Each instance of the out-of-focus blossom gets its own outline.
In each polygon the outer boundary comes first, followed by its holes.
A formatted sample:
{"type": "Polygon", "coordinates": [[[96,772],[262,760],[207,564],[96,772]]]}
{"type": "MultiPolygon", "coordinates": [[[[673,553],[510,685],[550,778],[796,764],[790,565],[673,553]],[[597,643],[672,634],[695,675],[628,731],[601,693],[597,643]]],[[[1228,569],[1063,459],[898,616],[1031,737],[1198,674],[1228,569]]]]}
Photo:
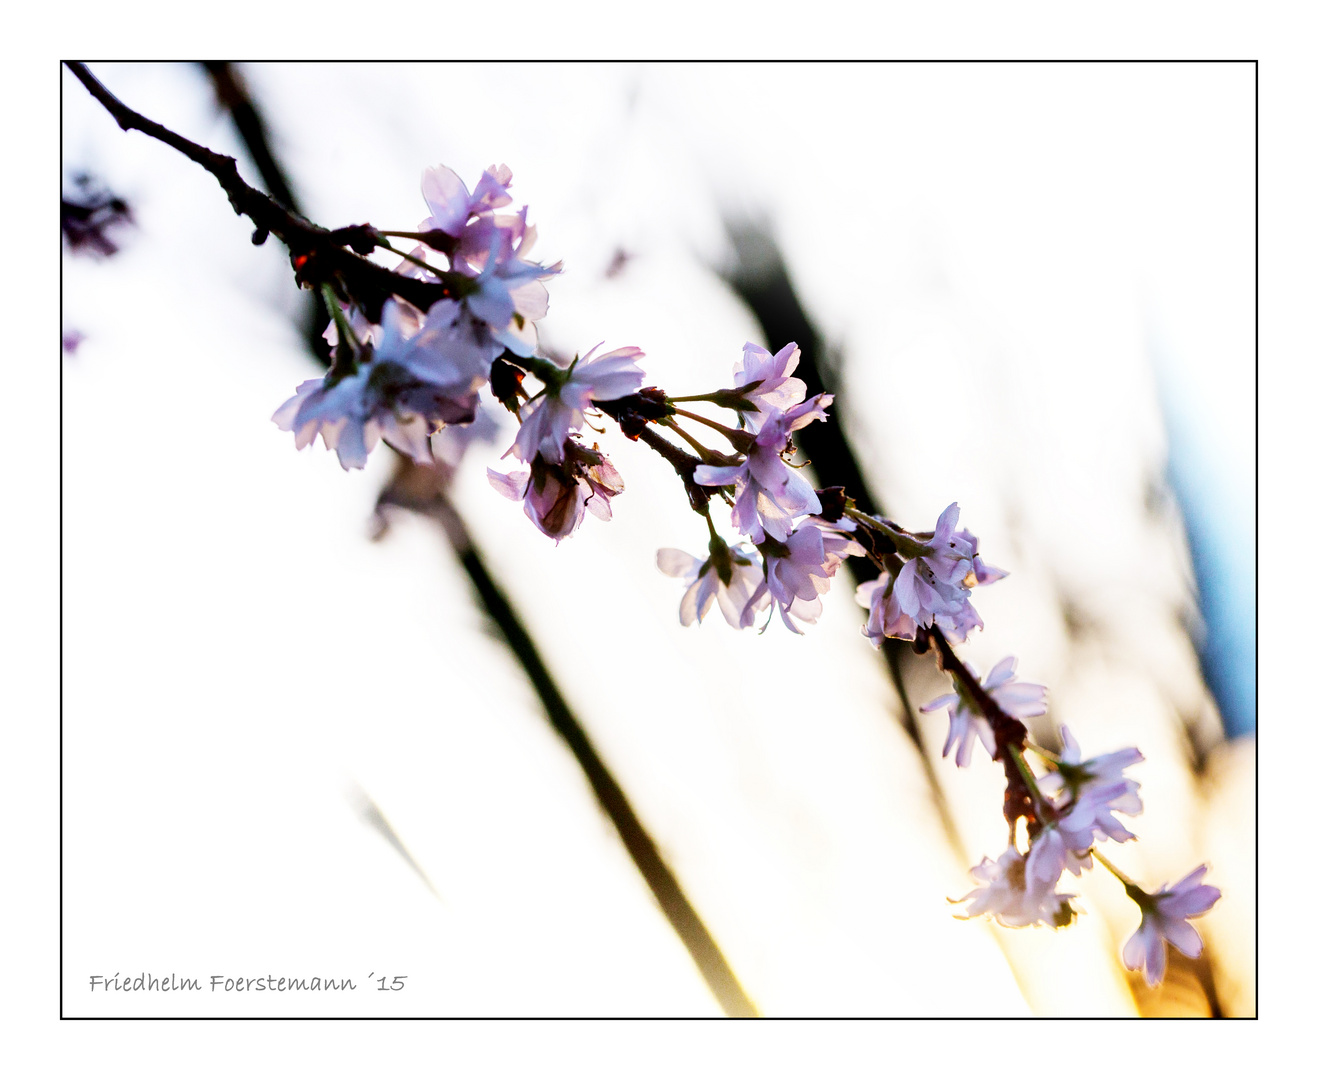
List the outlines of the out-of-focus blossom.
{"type": "Polygon", "coordinates": [[[482,385],[488,381],[492,362],[503,350],[502,344],[488,333],[488,329],[453,300],[441,300],[431,307],[417,332],[407,341],[409,357],[415,365],[428,369],[447,379],[471,379],[482,385]]]}
{"type": "Polygon", "coordinates": [[[609,401],[629,395],[640,389],[646,374],[634,363],[645,354],[637,347],[624,347],[593,358],[597,346],[584,357],[575,361],[560,384],[546,386],[544,392],[526,406],[519,432],[509,452],[525,463],[538,454],[551,462],[560,461],[570,432],[584,425],[584,414],[593,401],[609,401]]]}
{"type": "MultiPolygon", "coordinates": [[[[991,756],[997,751],[991,726],[968,693],[959,684],[954,692],[940,697],[920,707],[920,711],[927,713],[945,707],[949,709],[949,734],[943,750],[944,758],[957,746],[956,762],[959,767],[969,766],[976,736],[981,741],[991,756]]],[[[1015,669],[1016,659],[1009,656],[998,662],[980,684],[1007,715],[1019,720],[1040,715],[1046,711],[1046,689],[1043,685],[1016,682],[1015,669]]],[[[978,680],[977,672],[971,664],[965,663],[968,672],[978,680]]]]}
{"type": "Polygon", "coordinates": [[[1003,927],[1021,927],[1035,925],[1066,926],[1075,918],[1069,903],[1075,894],[1057,894],[1052,885],[1045,884],[1028,874],[1026,859],[1013,847],[1009,847],[999,859],[992,861],[986,858],[970,872],[982,884],[954,903],[967,903],[963,919],[983,914],[993,916],[1003,927]]]}
{"type": "Polygon", "coordinates": [[[1125,944],[1122,955],[1125,966],[1131,971],[1143,969],[1147,983],[1151,986],[1159,985],[1165,976],[1167,956],[1166,947],[1169,942],[1188,958],[1198,958],[1203,944],[1200,934],[1186,921],[1209,911],[1222,895],[1218,888],[1200,883],[1208,867],[1201,865],[1176,884],[1151,895],[1129,886],[1127,891],[1141,908],[1142,918],[1138,929],[1125,944]]]}
{"type": "Polygon", "coordinates": [[[770,599],[770,614],[777,610],[790,631],[801,634],[794,620],[815,623],[822,610],[822,595],[829,591],[833,575],[847,556],[864,555],[864,548],[844,533],[816,519],[798,527],[784,543],[766,536],[759,546],[766,568],[765,578],[749,602],[754,608],[767,592],[770,599]]]}
{"type": "Polygon", "coordinates": [[[334,368],[323,378],[303,382],[271,419],[283,430],[294,432],[297,449],[302,449],[320,435],[327,448],[335,450],[344,469],[364,467],[369,453],[381,438],[419,463],[431,463],[430,435],[447,423],[468,423],[475,417],[478,389],[484,380],[479,363],[469,363],[437,350],[435,341],[405,336],[406,316],[392,299],[384,307],[378,346],[367,345],[348,363],[348,345],[340,345],[334,368]]]}
{"type": "Polygon", "coordinates": [[[790,376],[800,362],[801,351],[794,341],[774,354],[748,341],[743,348],[743,355],[734,366],[734,389],[757,384],[742,396],[742,400],[755,408],[745,412],[737,411],[751,432],[758,431],[765,419],[776,411],[785,411],[804,400],[807,388],[803,380],[790,376]]]}
{"type": "Polygon", "coordinates": [[[694,471],[695,483],[711,487],[735,485],[732,524],[757,544],[767,535],[785,542],[792,532],[794,519],[805,514],[819,514],[821,505],[813,487],[798,470],[788,465],[782,456],[789,446],[791,433],[816,420],[827,420],[826,409],[834,400],[831,394],[820,394],[785,411],[772,409],[763,420],[752,446],[743,462],[729,466],[700,465],[694,471]]]}
{"type": "Polygon", "coordinates": [[[499,422],[497,409],[486,399],[480,403],[475,419],[469,424],[450,424],[431,436],[431,449],[436,462],[455,470],[471,446],[478,443],[496,443],[504,426],[499,422]]]}
{"type": "Polygon", "coordinates": [[[97,180],[85,173],[73,177],[75,191],[63,193],[61,199],[61,231],[64,242],[71,252],[106,257],[116,254],[120,245],[115,235],[134,222],[131,209],[126,201],[105,189],[97,180]]]}
{"type": "Polygon", "coordinates": [[[711,541],[710,557],[703,561],[679,549],[663,548],[657,552],[657,565],[662,572],[670,576],[683,579],[687,587],[679,606],[679,615],[682,625],[689,626],[694,622],[701,622],[716,600],[725,619],[731,627],[740,629],[752,624],[757,610],[768,599],[765,593],[755,605],[751,601],[764,579],[753,548],[743,544],[728,547],[720,541],[711,541]]]}
{"type": "MultiPolygon", "coordinates": [[[[360,343],[377,344],[383,332],[381,326],[371,323],[363,311],[354,304],[347,307],[344,313],[345,319],[355,339],[360,343]]],[[[408,335],[419,330],[425,316],[413,304],[394,297],[393,302],[396,306],[395,317],[408,335]]],[[[337,319],[331,319],[322,333],[322,338],[333,348],[339,345],[340,337],[337,319]]]]}
{"type": "Polygon", "coordinates": [[[602,520],[611,520],[611,498],[625,489],[621,476],[597,446],[589,449],[573,438],[567,442],[560,462],[551,462],[538,455],[531,461],[529,470],[516,470],[506,475],[487,468],[487,476],[492,486],[507,498],[523,501],[525,512],[539,530],[557,541],[573,534],[580,526],[587,510],[602,520]]]}

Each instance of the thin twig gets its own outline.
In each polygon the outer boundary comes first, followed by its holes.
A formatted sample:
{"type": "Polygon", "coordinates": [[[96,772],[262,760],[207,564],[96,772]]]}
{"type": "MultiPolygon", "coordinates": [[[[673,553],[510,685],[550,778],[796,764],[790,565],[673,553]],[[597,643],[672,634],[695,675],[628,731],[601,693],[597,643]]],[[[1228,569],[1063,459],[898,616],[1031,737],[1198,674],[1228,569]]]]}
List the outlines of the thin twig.
{"type": "Polygon", "coordinates": [[[67,62],[68,68],[125,131],[136,130],[171,147],[204,168],[219,182],[235,212],[250,219],[256,227],[254,239],[269,233],[286,244],[299,281],[313,286],[339,282],[372,320],[377,322],[384,302],[393,295],[401,296],[424,311],[452,294],[447,285],[409,277],[387,270],[363,256],[375,247],[375,230],[366,224],[330,230],[314,224],[284,208],[271,197],[242,181],[234,158],[215,153],[129,108],[100,83],[83,63],[67,62]]]}

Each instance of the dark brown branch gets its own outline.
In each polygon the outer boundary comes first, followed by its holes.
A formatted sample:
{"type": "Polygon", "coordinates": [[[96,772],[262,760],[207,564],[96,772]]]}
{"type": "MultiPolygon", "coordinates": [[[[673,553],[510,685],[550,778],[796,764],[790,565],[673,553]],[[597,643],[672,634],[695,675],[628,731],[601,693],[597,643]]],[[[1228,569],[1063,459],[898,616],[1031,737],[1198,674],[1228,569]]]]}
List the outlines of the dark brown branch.
{"type": "Polygon", "coordinates": [[[270,195],[280,204],[293,213],[301,216],[302,212],[295,198],[288,180],[273,153],[264,121],[247,91],[241,76],[229,61],[205,61],[201,63],[210,78],[220,102],[228,112],[270,195]]]}
{"type": "Polygon", "coordinates": [[[375,231],[368,225],[356,225],[337,230],[325,229],[286,209],[269,196],[242,181],[234,158],[215,153],[127,107],[101,84],[82,62],[67,62],[68,68],[125,131],[136,130],[166,144],[204,168],[219,182],[236,214],[248,217],[256,227],[255,237],[271,233],[285,244],[300,283],[309,285],[332,284],[361,306],[372,321],[378,321],[384,301],[396,294],[425,311],[438,301],[453,295],[448,285],[409,277],[384,269],[358,253],[373,250],[375,231]]]}
{"type": "Polygon", "coordinates": [[[1009,748],[1023,749],[1028,732],[1021,722],[1005,712],[958,658],[936,624],[929,629],[929,639],[934,645],[939,669],[952,676],[973,703],[977,711],[988,721],[993,732],[995,747],[993,758],[1003,765],[1007,786],[1004,798],[1004,815],[1010,825],[1023,816],[1031,826],[1039,825],[1040,817],[1052,814],[1049,807],[1036,805],[1029,785],[1009,748]]]}
{"type": "Polygon", "coordinates": [[[939,667],[957,681],[974,702],[978,711],[988,720],[992,728],[996,745],[994,760],[1010,761],[1008,746],[1023,748],[1028,732],[1021,722],[1005,712],[982,685],[966,668],[954,652],[940,629],[935,625],[930,628],[930,637],[936,647],[939,667]]]}
{"type": "Polygon", "coordinates": [[[641,441],[654,450],[671,465],[681,478],[692,508],[702,514],[706,513],[710,499],[717,489],[704,487],[694,481],[694,471],[703,461],[662,438],[650,425],[653,421],[660,421],[671,412],[661,391],[650,388],[637,394],[615,400],[594,402],[595,406],[616,421],[624,434],[633,439],[641,441]]]}

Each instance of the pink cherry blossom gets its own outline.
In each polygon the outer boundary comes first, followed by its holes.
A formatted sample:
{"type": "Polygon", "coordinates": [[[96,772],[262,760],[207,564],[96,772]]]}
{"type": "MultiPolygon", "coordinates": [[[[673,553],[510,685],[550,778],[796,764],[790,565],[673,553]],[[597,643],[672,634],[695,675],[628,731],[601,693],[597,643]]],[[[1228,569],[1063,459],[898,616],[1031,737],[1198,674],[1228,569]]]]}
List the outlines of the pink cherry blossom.
{"type": "Polygon", "coordinates": [[[763,576],[753,548],[741,544],[731,547],[711,541],[710,557],[703,561],[679,549],[663,548],[657,552],[657,563],[660,570],[669,576],[683,579],[687,587],[679,606],[679,617],[683,626],[701,622],[716,600],[727,623],[738,630],[753,623],[757,606],[752,600],[763,581],[763,576]]]}
{"type": "Polygon", "coordinates": [[[381,438],[420,464],[432,462],[429,437],[446,423],[468,423],[475,417],[478,389],[484,381],[480,363],[466,363],[436,352],[430,343],[406,336],[407,314],[392,300],[385,303],[377,345],[364,345],[359,355],[346,344],[338,346],[335,365],[325,377],[300,383],[293,396],[271,417],[281,430],[294,432],[298,450],[310,444],[319,433],[327,448],[335,450],[344,469],[364,468],[368,455],[381,438]]]}
{"type": "Polygon", "coordinates": [[[936,622],[951,642],[963,641],[970,629],[981,627],[982,623],[969,600],[970,588],[967,582],[972,580],[974,547],[953,533],[959,513],[958,505],[954,502],[944,510],[931,537],[922,543],[920,552],[907,560],[896,577],[892,592],[901,611],[918,626],[929,627],[936,622]]]}
{"type": "Polygon", "coordinates": [[[566,444],[561,462],[551,462],[538,455],[531,461],[529,470],[516,470],[506,475],[487,468],[487,478],[496,491],[510,499],[523,501],[525,513],[544,534],[558,541],[573,534],[580,526],[587,510],[605,522],[611,519],[611,498],[625,489],[621,476],[604,454],[596,447],[589,449],[572,438],[566,444]]]}
{"type": "Polygon", "coordinates": [[[855,595],[856,602],[869,610],[869,617],[861,632],[878,649],[886,636],[905,640],[914,640],[917,628],[915,622],[902,611],[893,593],[894,577],[886,569],[875,579],[858,585],[855,595]]]}
{"type": "Polygon", "coordinates": [[[550,385],[524,408],[521,427],[509,452],[521,461],[529,461],[537,454],[552,462],[560,461],[570,432],[580,428],[585,422],[585,412],[594,401],[609,401],[634,393],[645,382],[645,373],[634,363],[645,354],[635,346],[623,347],[594,358],[598,345],[571,367],[560,384],[550,385]]]}
{"type": "MultiPolygon", "coordinates": [[[[919,711],[927,713],[945,707],[949,709],[949,733],[943,751],[944,758],[957,746],[956,762],[959,767],[969,766],[976,736],[992,756],[997,750],[991,726],[973,699],[959,685],[954,693],[944,695],[922,706],[919,711]]],[[[1016,682],[1015,669],[1016,659],[1009,656],[998,662],[980,683],[1006,715],[1019,720],[1040,715],[1046,711],[1046,688],[1042,685],[1016,682]]],[[[975,669],[968,661],[965,665],[971,675],[979,680],[975,669]]]]}
{"type": "Polygon", "coordinates": [[[734,485],[733,526],[758,543],[766,534],[784,542],[791,533],[794,519],[805,514],[818,514],[822,508],[813,487],[799,471],[786,463],[782,456],[789,446],[791,433],[816,420],[827,420],[826,409],[834,400],[831,394],[820,394],[786,411],[771,409],[764,419],[752,447],[742,462],[731,466],[700,465],[693,471],[696,484],[712,487],[734,485]]]}
{"type": "Polygon", "coordinates": [[[1025,858],[1014,847],[1010,847],[995,861],[985,859],[970,871],[973,877],[984,883],[954,903],[967,903],[965,914],[959,918],[969,918],[982,914],[992,916],[1004,927],[1021,927],[1035,925],[1065,926],[1072,920],[1074,913],[1069,904],[1075,894],[1057,894],[1053,887],[1029,875],[1025,858]]]}
{"type": "Polygon", "coordinates": [[[488,212],[511,203],[513,199],[507,190],[511,183],[512,171],[505,165],[491,166],[482,174],[473,195],[453,170],[443,165],[426,169],[423,173],[421,190],[431,214],[420,226],[420,231],[439,230],[456,239],[460,237],[468,221],[473,215],[488,212]]]}
{"type": "Polygon", "coordinates": [[[1063,724],[1060,731],[1064,745],[1056,769],[1038,777],[1040,792],[1053,797],[1057,812],[1076,824],[1073,828],[1088,827],[1093,829],[1095,838],[1123,842],[1134,838],[1134,834],[1112,815],[1115,811],[1132,817],[1143,811],[1138,782],[1124,775],[1125,769],[1144,760],[1138,748],[1130,747],[1088,760],[1083,759],[1079,746],[1068,728],[1063,724]]]}
{"type": "MultiPolygon", "coordinates": [[[[541,281],[561,271],[561,262],[548,267],[527,260],[536,237],[536,227],[527,225],[527,207],[514,214],[497,214],[493,211],[510,203],[511,170],[505,164],[485,170],[473,193],[448,167],[429,168],[423,173],[422,192],[432,215],[420,224],[420,231],[438,230],[454,240],[446,249],[451,269],[473,281],[459,298],[464,307],[489,327],[489,332],[515,354],[531,356],[537,343],[533,324],[548,312],[548,293],[541,281]]],[[[408,273],[417,276],[414,265],[408,273]]]]}
{"type": "Polygon", "coordinates": [[[525,257],[535,237],[535,229],[525,227],[524,209],[520,217],[479,222],[470,232],[479,238],[480,254],[468,250],[466,259],[455,253],[454,269],[474,276],[473,283],[463,299],[464,304],[477,317],[486,323],[503,344],[518,355],[528,356],[532,354],[536,340],[532,325],[548,312],[548,292],[542,280],[561,272],[561,262],[548,267],[527,261],[525,257]]]}
{"type": "Polygon", "coordinates": [[[822,610],[822,595],[829,591],[834,574],[848,556],[865,554],[864,548],[840,530],[814,517],[800,526],[782,544],[766,536],[759,547],[767,568],[765,579],[750,599],[753,607],[768,593],[770,616],[777,610],[788,629],[797,634],[802,632],[794,623],[798,621],[814,624],[822,610]]]}
{"type": "Polygon", "coordinates": [[[1061,725],[1060,730],[1063,746],[1056,769],[1041,776],[1038,781],[1040,790],[1049,795],[1060,795],[1063,804],[1072,801],[1088,787],[1118,783],[1132,783],[1137,791],[1139,785],[1125,777],[1123,770],[1146,759],[1135,746],[1085,760],[1078,743],[1066,725],[1061,725]]]}
{"type": "Polygon", "coordinates": [[[1128,885],[1127,891],[1141,907],[1142,917],[1139,927],[1125,944],[1122,955],[1125,966],[1131,971],[1143,969],[1148,986],[1160,985],[1165,975],[1168,942],[1189,959],[1197,958],[1202,950],[1202,937],[1186,920],[1206,913],[1222,896],[1218,888],[1200,883],[1207,870],[1207,865],[1201,865],[1176,884],[1151,895],[1128,885]]]}
{"type": "Polygon", "coordinates": [[[748,341],[743,348],[743,355],[734,366],[734,388],[740,388],[757,384],[742,396],[744,402],[755,408],[740,415],[751,432],[759,430],[765,418],[777,411],[784,411],[804,400],[807,387],[804,381],[790,376],[800,362],[801,351],[794,341],[774,354],[748,341]]]}

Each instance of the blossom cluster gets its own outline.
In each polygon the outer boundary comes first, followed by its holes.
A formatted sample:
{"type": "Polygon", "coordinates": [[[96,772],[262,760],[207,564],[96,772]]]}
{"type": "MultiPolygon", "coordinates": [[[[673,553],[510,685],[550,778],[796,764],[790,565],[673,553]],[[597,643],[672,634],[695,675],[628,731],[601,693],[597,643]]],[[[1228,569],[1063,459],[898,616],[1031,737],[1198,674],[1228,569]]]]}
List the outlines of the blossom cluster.
{"type": "MultiPolygon", "coordinates": [[[[1166,968],[1166,946],[1170,943],[1190,959],[1200,955],[1203,940],[1186,919],[1206,913],[1222,895],[1216,887],[1200,884],[1207,867],[1201,866],[1176,885],[1150,895],[1123,876],[1095,848],[1107,839],[1122,844],[1136,836],[1116,815],[1135,816],[1144,810],[1138,783],[1124,772],[1145,758],[1134,746],[1086,759],[1067,725],[1059,726],[1063,749],[1057,756],[1032,746],[1047,759],[1052,768],[1036,779],[1029,773],[1034,803],[1027,828],[1028,846],[1022,854],[1014,839],[996,860],[985,859],[970,872],[981,883],[957,902],[966,904],[964,918],[988,914],[1007,927],[1042,925],[1065,927],[1075,918],[1074,893],[1058,891],[1065,871],[1076,877],[1092,867],[1095,855],[1120,878],[1142,913],[1140,926],[1123,948],[1122,959],[1130,970],[1142,969],[1150,986],[1162,982],[1166,968]]],[[[957,692],[934,700],[921,708],[926,712],[948,707],[950,724],[944,757],[957,745],[957,765],[967,767],[977,737],[992,756],[996,752],[995,735],[981,708],[982,700],[959,687],[957,692]]],[[[1047,692],[1042,685],[1016,682],[1014,657],[1006,657],[979,685],[1006,715],[1018,720],[1043,714],[1047,692]]]]}
{"type": "Polygon", "coordinates": [[[1097,851],[1097,844],[1134,839],[1125,819],[1143,812],[1140,785],[1125,772],[1144,758],[1134,747],[1087,759],[1064,724],[1056,755],[1029,741],[1024,722],[1046,713],[1046,688],[1017,680],[1015,657],[1004,658],[982,679],[950,649],[984,624],[972,602],[972,590],[1007,576],[981,558],[977,535],[961,526],[958,503],[947,505],[930,532],[913,532],[859,510],[840,488],[816,490],[796,461],[795,433],[828,417],[832,394],[814,394],[794,374],[802,356],[794,342],[774,353],[746,342],[727,388],[676,399],[648,383],[636,345],[600,353],[603,343],[568,362],[540,354],[536,325],[548,311],[546,281],[561,270],[527,258],[536,237],[525,208],[509,214],[511,171],[491,166],[471,190],[447,167],[425,170],[421,190],[430,212],[415,233],[389,233],[419,241],[396,272],[435,285],[442,298],[423,311],[397,295],[385,301],[375,324],[360,306],[341,307],[334,289],[324,286],[336,321],[327,333],[334,359],[325,377],[303,383],[272,418],[302,448],[319,436],[345,469],[361,467],[381,439],[417,463],[452,465],[472,436],[491,425],[480,404],[483,388],[518,418],[519,428],[505,454],[523,467],[486,473],[495,491],[518,502],[539,531],[558,542],[577,531],[587,511],[606,522],[624,485],[617,468],[581,431],[607,414],[631,440],[642,439],[675,467],[710,535],[707,558],[669,547],[657,551],[658,569],[684,583],[678,617],[685,626],[701,622],[716,604],[732,628],[767,627],[776,614],[792,633],[816,622],[838,570],[848,558],[867,558],[876,577],[857,586],[855,598],[869,613],[860,631],[877,649],[888,639],[911,641],[919,653],[934,648],[955,689],[922,707],[923,713],[948,708],[949,729],[942,753],[968,768],[977,743],[1005,770],[1004,811],[1013,837],[1004,853],[970,870],[979,884],[962,898],[964,917],[989,915],[1005,926],[1067,926],[1077,914],[1062,877],[1092,869],[1095,858],[1120,878],[1143,917],[1122,953],[1125,963],[1155,984],[1164,977],[1167,943],[1193,958],[1203,943],[1187,920],[1210,910],[1221,892],[1202,883],[1205,867],[1152,894],[1138,888],[1097,851]],[[679,405],[697,401],[733,412],[735,428],[679,405]],[[737,539],[727,541],[714,525],[710,503],[722,500],[737,539]],[[692,423],[719,434],[730,449],[710,450],[692,435],[692,423]],[[1048,765],[1037,777],[1024,755],[1027,748],[1048,765]],[[664,438],[658,431],[673,431],[695,455],[664,438]],[[467,435],[440,438],[448,425],[467,435]]]}
{"type": "Polygon", "coordinates": [[[610,498],[624,490],[621,476],[596,445],[588,449],[577,435],[594,403],[619,399],[640,389],[645,376],[635,362],[644,355],[639,348],[628,346],[595,357],[597,346],[564,370],[546,361],[533,366],[545,389],[517,409],[522,423],[508,453],[529,467],[506,474],[487,469],[492,487],[509,498],[523,500],[525,512],[541,531],[557,541],[574,533],[588,510],[606,522],[611,518],[610,498]]]}
{"type": "Polygon", "coordinates": [[[856,600],[870,611],[864,633],[877,647],[886,636],[913,641],[919,630],[937,625],[950,642],[963,642],[970,631],[984,626],[970,599],[973,586],[991,584],[1006,576],[1006,572],[985,564],[978,553],[978,539],[966,529],[956,530],[960,510],[954,502],[943,511],[932,534],[900,533],[892,537],[897,550],[884,555],[884,565],[877,579],[857,587],[856,600]]]}
{"type": "Polygon", "coordinates": [[[363,468],[369,453],[381,439],[420,464],[434,462],[431,438],[448,424],[470,424],[476,417],[479,390],[489,381],[493,362],[502,354],[529,355],[536,345],[535,323],[548,312],[545,282],[562,268],[528,261],[536,230],[526,224],[526,208],[515,214],[497,212],[511,203],[509,168],[490,166],[472,192],[446,167],[425,170],[421,189],[431,214],[420,225],[427,240],[407,255],[397,272],[443,286],[449,295],[423,312],[398,296],[385,301],[380,324],[372,324],[359,308],[343,314],[335,297],[329,297],[335,320],[325,335],[334,347],[332,367],[323,378],[304,382],[272,418],[281,429],[293,432],[299,450],[320,436],[328,449],[335,450],[344,469],[363,468]],[[431,263],[445,259],[447,267],[431,263]]]}
{"type": "Polygon", "coordinates": [[[703,462],[692,470],[695,484],[720,492],[731,504],[731,524],[745,537],[730,548],[711,526],[710,557],[704,561],[673,548],[661,549],[657,563],[663,572],[683,579],[688,587],[680,606],[683,624],[701,620],[717,597],[727,623],[740,629],[752,625],[763,610],[768,622],[776,611],[788,629],[801,634],[798,622],[815,623],[836,571],[848,556],[863,555],[865,549],[849,535],[855,528],[853,521],[825,520],[819,495],[790,459],[794,451],[792,434],[813,422],[826,420],[833,395],[821,394],[806,399],[806,384],[792,375],[800,360],[800,350],[793,342],[775,354],[748,342],[733,370],[733,387],[704,397],[735,409],[743,428],[728,435],[741,452],[727,462],[703,462]]]}

